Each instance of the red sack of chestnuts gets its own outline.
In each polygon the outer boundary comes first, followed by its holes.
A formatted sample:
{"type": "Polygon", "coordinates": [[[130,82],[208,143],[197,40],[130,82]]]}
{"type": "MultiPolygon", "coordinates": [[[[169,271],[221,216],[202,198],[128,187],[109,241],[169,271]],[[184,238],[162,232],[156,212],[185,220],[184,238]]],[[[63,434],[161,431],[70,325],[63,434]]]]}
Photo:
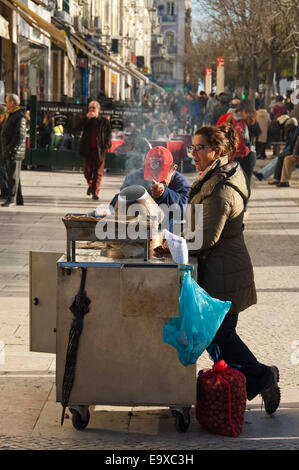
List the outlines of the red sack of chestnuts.
{"type": "Polygon", "coordinates": [[[223,435],[236,437],[241,433],[244,421],[247,397],[246,388],[246,379],[244,374],[238,370],[233,368],[229,368],[224,360],[220,360],[213,364],[213,369],[206,369],[199,371],[197,382],[197,392],[196,417],[198,421],[203,427],[212,432],[223,435]]]}

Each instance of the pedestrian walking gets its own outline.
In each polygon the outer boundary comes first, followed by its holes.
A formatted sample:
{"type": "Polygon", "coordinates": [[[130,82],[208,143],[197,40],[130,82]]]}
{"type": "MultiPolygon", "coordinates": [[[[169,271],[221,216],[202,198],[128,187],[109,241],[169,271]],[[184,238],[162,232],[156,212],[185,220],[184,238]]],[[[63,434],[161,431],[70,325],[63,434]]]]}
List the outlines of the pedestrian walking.
{"type": "Polygon", "coordinates": [[[151,140],[159,140],[163,141],[164,140],[168,140],[171,133],[167,123],[167,119],[166,115],[162,114],[164,115],[160,115],[158,123],[154,125],[151,138],[153,139],[151,140]]]}
{"type": "Polygon", "coordinates": [[[207,100],[206,107],[206,113],[205,117],[206,125],[208,125],[212,124],[212,120],[214,108],[218,103],[214,92],[211,92],[207,100]]]}
{"type": "Polygon", "coordinates": [[[260,393],[268,414],[274,413],[280,404],[280,391],[278,386],[279,374],[277,367],[261,364],[236,333],[238,314],[257,302],[252,263],[244,241],[243,230],[244,200],[248,199],[249,193],[245,175],[238,162],[231,160],[231,156],[235,154],[238,144],[237,132],[230,126],[206,126],[196,131],[193,139],[192,154],[196,169],[200,173],[192,186],[189,198],[191,206],[191,232],[196,239],[202,239],[202,245],[199,249],[189,250],[190,254],[196,255],[198,259],[198,282],[212,297],[232,302],[231,307],[208,349],[212,358],[216,361],[215,349],[219,349],[219,358],[230,364],[238,364],[242,373],[246,376],[247,398],[251,400],[260,393]],[[196,224],[195,209],[198,204],[202,204],[203,218],[200,224],[196,224]]]}
{"type": "Polygon", "coordinates": [[[257,159],[266,159],[266,152],[265,154],[268,138],[268,131],[271,121],[270,115],[262,104],[256,111],[256,118],[258,123],[261,130],[261,134],[258,137],[256,141],[256,149],[257,159]]]}
{"type": "Polygon", "coordinates": [[[3,123],[5,119],[6,110],[6,106],[2,105],[0,105],[0,188],[1,192],[0,197],[6,199],[7,197],[7,190],[8,186],[7,175],[6,167],[4,157],[2,150],[1,133],[3,123]]]}
{"type": "Polygon", "coordinates": [[[105,165],[105,161],[107,150],[111,147],[112,131],[109,120],[100,115],[100,104],[96,101],[91,101],[88,108],[88,112],[84,118],[78,123],[77,130],[82,131],[82,135],[79,147],[79,153],[83,160],[83,172],[88,185],[87,195],[92,195],[92,199],[99,200],[98,196],[105,165]]]}
{"type": "MultiPolygon", "coordinates": [[[[258,136],[260,135],[261,131],[257,122],[255,110],[248,99],[243,99],[237,106],[234,112],[225,114],[218,120],[217,125],[224,123],[230,124],[235,130],[238,136],[239,141],[235,155],[232,156],[233,159],[239,162],[247,178],[248,187],[250,188],[252,176],[256,162],[256,158],[255,143],[258,136]]],[[[248,202],[248,197],[244,202],[245,211],[246,211],[248,202]]]]}
{"type": "Polygon", "coordinates": [[[20,100],[17,94],[8,94],[5,99],[5,103],[7,108],[6,118],[2,126],[1,136],[2,148],[7,174],[7,200],[1,205],[7,207],[15,205],[22,205],[24,204],[23,200],[20,177],[21,166],[24,159],[26,150],[26,120],[23,112],[20,108],[20,100]]]}
{"type": "Polygon", "coordinates": [[[228,111],[229,107],[229,100],[228,96],[223,93],[220,93],[217,97],[217,101],[218,103],[213,107],[213,111],[211,119],[211,123],[212,125],[216,125],[218,121],[218,119],[228,111]]]}
{"type": "Polygon", "coordinates": [[[192,100],[192,105],[191,124],[191,133],[193,134],[195,130],[200,126],[198,126],[199,120],[199,102],[198,97],[199,96],[195,95],[192,100]]]}
{"type": "Polygon", "coordinates": [[[205,92],[204,91],[200,91],[199,97],[197,97],[198,107],[198,115],[196,123],[198,130],[204,124],[206,111],[206,107],[208,98],[205,92]]]}

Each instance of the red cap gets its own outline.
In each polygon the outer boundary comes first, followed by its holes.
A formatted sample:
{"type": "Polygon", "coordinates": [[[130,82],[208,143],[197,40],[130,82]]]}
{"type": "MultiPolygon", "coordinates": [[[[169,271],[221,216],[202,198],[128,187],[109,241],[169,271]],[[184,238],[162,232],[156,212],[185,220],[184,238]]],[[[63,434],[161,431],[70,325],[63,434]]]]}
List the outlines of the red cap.
{"type": "Polygon", "coordinates": [[[154,179],[159,182],[165,181],[171,166],[173,163],[173,157],[170,151],[166,148],[161,146],[157,146],[150,149],[146,156],[144,170],[144,179],[150,181],[154,179]]]}

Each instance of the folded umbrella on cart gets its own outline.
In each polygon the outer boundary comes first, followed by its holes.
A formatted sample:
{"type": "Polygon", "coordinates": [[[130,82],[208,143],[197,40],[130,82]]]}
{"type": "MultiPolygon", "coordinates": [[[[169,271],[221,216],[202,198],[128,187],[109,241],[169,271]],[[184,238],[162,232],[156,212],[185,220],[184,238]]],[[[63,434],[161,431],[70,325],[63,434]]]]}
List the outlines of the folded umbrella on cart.
{"type": "Polygon", "coordinates": [[[73,386],[77,357],[77,353],[79,344],[79,340],[83,329],[83,318],[89,311],[90,299],[86,296],[85,288],[86,276],[87,272],[86,268],[82,268],[82,275],[80,289],[73,302],[70,309],[74,316],[69,334],[69,339],[66,356],[65,370],[63,379],[62,402],[63,409],[61,419],[61,425],[63,425],[64,420],[65,410],[68,404],[71,391],[73,386]]]}

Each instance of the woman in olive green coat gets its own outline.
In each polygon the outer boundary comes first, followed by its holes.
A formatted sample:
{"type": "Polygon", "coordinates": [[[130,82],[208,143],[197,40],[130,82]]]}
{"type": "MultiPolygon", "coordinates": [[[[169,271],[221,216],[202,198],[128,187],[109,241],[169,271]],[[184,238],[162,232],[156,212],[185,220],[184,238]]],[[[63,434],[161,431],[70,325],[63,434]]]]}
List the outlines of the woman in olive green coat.
{"type": "MultiPolygon", "coordinates": [[[[198,256],[198,282],[212,297],[233,302],[231,307],[211,344],[218,346],[220,357],[228,364],[238,364],[245,375],[247,380],[247,396],[250,400],[260,393],[264,401],[266,412],[270,414],[276,411],[280,401],[280,391],[278,386],[279,374],[277,367],[265,365],[259,362],[235,332],[239,313],[257,302],[252,264],[244,241],[243,228],[244,202],[249,198],[249,191],[246,177],[238,163],[231,160],[231,156],[235,153],[238,145],[238,138],[233,128],[225,125],[220,127],[208,126],[199,129],[194,136],[192,148],[192,157],[199,174],[191,189],[189,200],[191,207],[191,229],[195,240],[200,239],[199,231],[202,235],[202,245],[195,248],[193,243],[188,243],[189,253],[198,256]],[[195,214],[196,208],[200,203],[202,210],[202,224],[197,225],[195,214]]],[[[215,361],[215,348],[211,346],[208,350],[215,361]]]]}

